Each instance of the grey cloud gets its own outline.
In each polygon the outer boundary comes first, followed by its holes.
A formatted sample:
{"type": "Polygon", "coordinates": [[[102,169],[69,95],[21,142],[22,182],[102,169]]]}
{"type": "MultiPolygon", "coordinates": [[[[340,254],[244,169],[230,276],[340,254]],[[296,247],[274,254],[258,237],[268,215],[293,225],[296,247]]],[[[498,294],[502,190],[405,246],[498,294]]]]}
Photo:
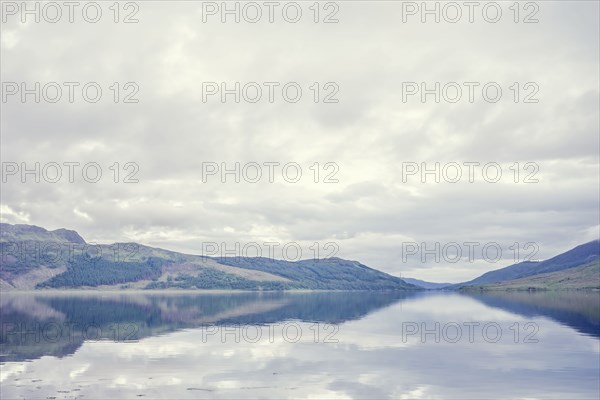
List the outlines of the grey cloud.
{"type": "MultiPolygon", "coordinates": [[[[549,257],[591,237],[599,228],[598,159],[599,138],[598,5],[592,2],[570,4],[544,2],[539,24],[487,23],[432,24],[402,23],[398,4],[355,2],[341,5],[340,24],[202,24],[199,5],[190,2],[170,3],[143,3],[139,24],[116,25],[104,20],[98,24],[4,24],[2,48],[2,81],[98,81],[106,90],[100,103],[23,104],[12,101],[2,105],[2,161],[32,162],[98,161],[109,178],[108,167],[115,162],[135,161],[140,167],[138,184],[87,183],[23,184],[14,179],[2,185],[3,222],[29,222],[51,228],[65,227],[78,230],[88,240],[132,240],[140,237],[145,243],[196,253],[199,241],[250,241],[254,238],[273,237],[283,241],[337,241],[340,255],[397,274],[399,244],[403,241],[456,241],[539,242],[541,257],[549,257]],[[538,163],[540,184],[439,183],[402,182],[402,162],[498,162],[506,168],[516,161],[538,163]],[[202,81],[297,81],[305,88],[301,103],[201,103],[202,81]],[[306,178],[294,185],[279,181],[274,184],[201,182],[202,162],[259,162],[300,162],[306,178]],[[401,90],[404,82],[500,81],[504,91],[501,102],[420,103],[417,97],[403,104],[401,90]],[[130,81],[138,82],[140,104],[113,104],[107,86],[130,81]],[[314,104],[308,86],[315,82],[338,82],[339,104],[314,104]],[[514,104],[510,84],[533,81],[540,85],[539,104],[514,104]],[[339,184],[312,183],[309,168],[314,163],[337,162],[339,184]]],[[[465,279],[501,265],[479,265],[474,272],[467,266],[447,265],[439,275],[441,281],[465,279]]],[[[440,265],[406,265],[416,271],[440,269],[440,265]]]]}

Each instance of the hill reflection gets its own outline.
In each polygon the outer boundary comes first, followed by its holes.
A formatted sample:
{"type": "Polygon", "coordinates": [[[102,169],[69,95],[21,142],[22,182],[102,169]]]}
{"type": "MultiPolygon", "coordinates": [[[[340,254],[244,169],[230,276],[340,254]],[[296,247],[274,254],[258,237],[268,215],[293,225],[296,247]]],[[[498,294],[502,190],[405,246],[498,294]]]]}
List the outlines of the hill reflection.
{"type": "Polygon", "coordinates": [[[359,319],[372,312],[414,295],[413,293],[393,292],[311,292],[301,293],[285,292],[238,292],[213,294],[170,293],[166,294],[124,293],[104,293],[24,294],[3,294],[0,300],[0,320],[2,325],[0,361],[23,361],[48,356],[63,357],[74,353],[85,340],[132,341],[185,329],[214,325],[255,325],[268,324],[289,320],[309,321],[330,324],[338,324],[346,321],[359,319]]]}

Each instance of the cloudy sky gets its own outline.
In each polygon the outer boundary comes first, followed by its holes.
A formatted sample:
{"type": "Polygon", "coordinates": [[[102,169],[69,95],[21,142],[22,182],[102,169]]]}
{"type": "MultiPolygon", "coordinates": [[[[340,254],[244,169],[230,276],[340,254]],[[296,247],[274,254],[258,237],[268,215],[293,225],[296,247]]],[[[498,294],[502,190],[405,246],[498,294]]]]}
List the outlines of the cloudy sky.
{"type": "Polygon", "coordinates": [[[281,259],[283,244],[295,242],[303,248],[302,258],[330,255],[356,260],[395,275],[438,281],[460,282],[528,257],[544,259],[599,236],[599,9],[596,1],[540,1],[510,9],[513,2],[498,2],[501,12],[484,1],[474,9],[469,23],[469,10],[439,2],[440,21],[422,13],[420,3],[355,1],[278,3],[271,12],[261,1],[250,6],[239,3],[240,21],[222,12],[221,3],[152,1],[122,2],[117,13],[111,2],[80,3],[69,22],[69,8],[40,5],[40,19],[22,12],[20,3],[2,1],[1,56],[1,155],[2,161],[1,222],[34,224],[50,229],[63,227],[77,230],[89,242],[135,241],[178,251],[200,254],[208,242],[225,243],[228,249],[253,243],[278,242],[274,256],[281,259]],[[440,163],[439,183],[432,173],[421,179],[422,167],[431,169],[440,163]],[[434,92],[422,98],[421,88],[433,90],[439,81],[440,101],[436,102],[434,92]],[[232,170],[240,163],[239,183],[234,174],[222,175],[223,167],[232,170]],[[39,184],[34,173],[22,176],[23,167],[33,170],[40,163],[39,184]],[[462,166],[462,179],[455,181],[456,165],[462,166]],[[231,93],[221,98],[221,82],[231,93]],[[235,102],[236,81],[240,86],[239,103],[235,102]],[[465,243],[477,242],[471,255],[465,243]],[[502,248],[501,258],[496,262],[495,247],[502,248]],[[422,249],[436,249],[440,259],[422,249]],[[473,178],[464,163],[473,163],[473,178]],[[496,165],[503,174],[495,183],[496,165]],[[62,177],[56,178],[56,165],[61,166],[62,177]],[[72,183],[67,162],[74,166],[72,183]],[[263,176],[255,180],[258,163],[263,176]],[[94,183],[97,168],[103,175],[94,183]],[[263,94],[255,103],[258,86],[263,94]]]}

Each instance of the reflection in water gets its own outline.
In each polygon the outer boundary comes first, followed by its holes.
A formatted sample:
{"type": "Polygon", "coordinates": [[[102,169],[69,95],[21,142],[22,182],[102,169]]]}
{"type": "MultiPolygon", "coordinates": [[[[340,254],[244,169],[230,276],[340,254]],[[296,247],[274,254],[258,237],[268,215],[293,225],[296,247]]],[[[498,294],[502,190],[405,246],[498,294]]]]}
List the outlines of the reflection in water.
{"type": "Polygon", "coordinates": [[[411,295],[403,292],[378,293],[374,292],[325,292],[307,293],[268,292],[262,293],[236,292],[224,294],[136,294],[109,293],[100,295],[86,294],[42,295],[33,297],[23,294],[2,294],[0,313],[3,328],[0,342],[2,346],[0,361],[12,361],[32,359],[48,355],[60,357],[71,354],[88,338],[98,340],[130,341],[184,329],[211,325],[266,324],[289,320],[309,321],[338,324],[348,320],[361,318],[373,310],[387,306],[411,295]]]}
{"type": "Polygon", "coordinates": [[[492,291],[473,294],[469,295],[491,307],[498,307],[521,315],[526,317],[545,316],[565,325],[573,328],[580,332],[591,336],[600,337],[600,293],[595,291],[555,291],[529,292],[514,292],[492,291]]]}
{"type": "Polygon", "coordinates": [[[466,295],[451,293],[268,293],[184,294],[119,294],[3,294],[1,301],[2,332],[0,374],[1,398],[412,398],[598,398],[600,363],[598,323],[599,293],[493,293],[466,295]],[[39,327],[72,326],[73,330],[58,337],[52,329],[39,327]],[[251,339],[239,335],[234,326],[252,326],[251,339]],[[481,329],[487,322],[501,328],[499,336],[481,329]],[[534,340],[527,339],[526,324],[535,325],[534,340]],[[462,335],[455,335],[455,327],[463,327],[462,335]],[[294,325],[285,335],[283,331],[290,323],[294,325]],[[465,326],[475,327],[468,335],[465,326]]]}

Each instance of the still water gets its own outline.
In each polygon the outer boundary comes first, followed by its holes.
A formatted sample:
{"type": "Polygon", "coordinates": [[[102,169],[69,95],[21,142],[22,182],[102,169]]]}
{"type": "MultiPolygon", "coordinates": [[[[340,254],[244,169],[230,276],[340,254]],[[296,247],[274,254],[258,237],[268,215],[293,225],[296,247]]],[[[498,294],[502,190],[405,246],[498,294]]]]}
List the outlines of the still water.
{"type": "Polygon", "coordinates": [[[500,293],[469,295],[436,292],[411,294],[358,292],[330,293],[244,293],[203,294],[177,293],[82,293],[1,294],[0,398],[4,399],[203,398],[304,398],[484,399],[511,398],[596,399],[600,396],[600,293],[582,292],[558,293],[500,293]]]}

